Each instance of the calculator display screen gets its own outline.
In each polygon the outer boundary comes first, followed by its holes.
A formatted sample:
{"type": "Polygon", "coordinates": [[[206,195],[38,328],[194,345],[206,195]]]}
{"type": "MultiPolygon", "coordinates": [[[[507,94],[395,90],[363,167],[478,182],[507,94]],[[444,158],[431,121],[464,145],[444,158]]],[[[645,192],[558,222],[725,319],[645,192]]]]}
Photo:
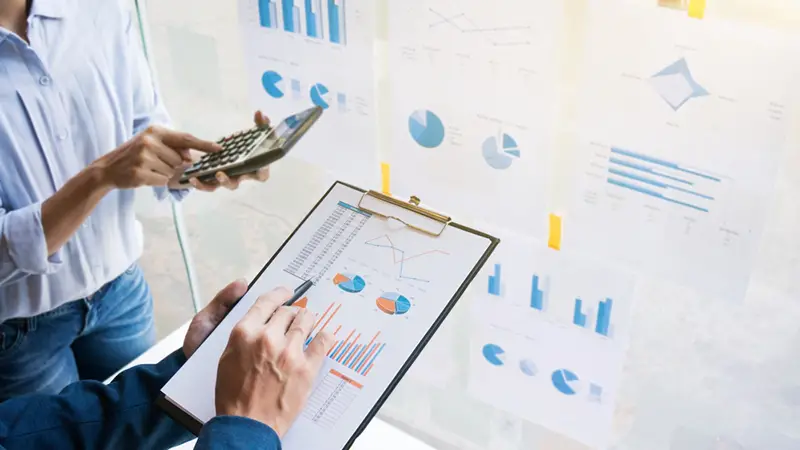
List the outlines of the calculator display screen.
{"type": "Polygon", "coordinates": [[[292,115],[283,120],[275,129],[275,134],[282,141],[289,139],[292,134],[311,116],[313,110],[308,110],[292,115]]]}

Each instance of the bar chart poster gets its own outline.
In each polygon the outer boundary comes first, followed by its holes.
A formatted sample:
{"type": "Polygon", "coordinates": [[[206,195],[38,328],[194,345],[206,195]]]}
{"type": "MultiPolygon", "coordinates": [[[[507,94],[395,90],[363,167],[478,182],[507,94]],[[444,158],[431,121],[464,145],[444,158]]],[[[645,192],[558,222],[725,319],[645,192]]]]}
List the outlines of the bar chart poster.
{"type": "Polygon", "coordinates": [[[239,0],[239,20],[244,45],[249,97],[253,109],[268,111],[273,122],[313,106],[324,108],[324,114],[294,148],[289,156],[325,167],[338,178],[359,185],[372,185],[378,181],[377,156],[374,150],[377,139],[375,105],[374,60],[373,45],[376,31],[375,2],[368,0],[239,0]]]}
{"type": "Polygon", "coordinates": [[[791,55],[798,54],[797,42],[751,27],[732,28],[723,23],[692,21],[660,9],[591,1],[588,39],[579,94],[578,128],[580,136],[575,145],[574,176],[576,181],[571,210],[577,223],[564,243],[612,261],[693,288],[709,298],[739,301],[745,296],[775,184],[775,178],[785,146],[793,96],[800,65],[791,55]],[[620,33],[604,33],[609,29],[621,29],[620,33]]]}
{"type": "Polygon", "coordinates": [[[625,350],[629,341],[630,315],[636,278],[628,272],[576,252],[550,250],[542,243],[508,231],[496,231],[502,242],[481,273],[481,284],[475,288],[480,292],[479,300],[474,305],[474,318],[500,324],[521,332],[532,327],[534,322],[543,320],[567,329],[572,333],[594,341],[602,341],[625,350]]]}

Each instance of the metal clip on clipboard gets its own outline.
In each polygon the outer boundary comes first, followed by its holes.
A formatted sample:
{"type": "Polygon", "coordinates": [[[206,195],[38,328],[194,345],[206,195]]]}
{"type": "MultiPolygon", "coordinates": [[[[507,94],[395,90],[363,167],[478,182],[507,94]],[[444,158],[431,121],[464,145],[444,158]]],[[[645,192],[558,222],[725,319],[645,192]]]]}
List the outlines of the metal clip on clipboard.
{"type": "Polygon", "coordinates": [[[408,202],[403,201],[377,191],[371,190],[364,193],[359,201],[358,208],[382,218],[396,220],[408,227],[417,231],[436,237],[440,236],[451,222],[452,218],[420,206],[420,199],[413,195],[408,202]]]}

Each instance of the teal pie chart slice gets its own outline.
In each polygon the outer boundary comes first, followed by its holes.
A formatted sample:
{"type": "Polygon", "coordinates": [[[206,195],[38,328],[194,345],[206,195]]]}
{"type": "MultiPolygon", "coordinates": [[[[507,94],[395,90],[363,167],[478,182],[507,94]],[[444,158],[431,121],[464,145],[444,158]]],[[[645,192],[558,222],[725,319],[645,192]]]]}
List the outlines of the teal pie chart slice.
{"type": "Polygon", "coordinates": [[[500,346],[493,344],[485,344],[482,350],[483,357],[487,360],[486,361],[495,366],[501,366],[505,364],[505,352],[500,346]]]}
{"type": "Polygon", "coordinates": [[[433,112],[426,110],[417,110],[410,115],[409,120],[409,132],[414,141],[422,147],[431,149],[437,147],[442,144],[445,135],[445,131],[443,123],[439,117],[433,112]]]}
{"type": "Polygon", "coordinates": [[[552,373],[551,379],[554,386],[558,391],[565,395],[576,395],[578,388],[578,383],[579,379],[576,374],[566,369],[560,369],[552,373]]]}
{"type": "Polygon", "coordinates": [[[310,96],[313,104],[320,107],[324,109],[329,109],[329,102],[327,99],[327,95],[329,92],[328,88],[324,85],[319,83],[312,86],[310,92],[310,96]]]}
{"type": "Polygon", "coordinates": [[[270,97],[278,99],[283,97],[285,94],[282,86],[283,84],[283,77],[278,73],[274,71],[266,71],[262,76],[262,85],[265,91],[270,97]]]}

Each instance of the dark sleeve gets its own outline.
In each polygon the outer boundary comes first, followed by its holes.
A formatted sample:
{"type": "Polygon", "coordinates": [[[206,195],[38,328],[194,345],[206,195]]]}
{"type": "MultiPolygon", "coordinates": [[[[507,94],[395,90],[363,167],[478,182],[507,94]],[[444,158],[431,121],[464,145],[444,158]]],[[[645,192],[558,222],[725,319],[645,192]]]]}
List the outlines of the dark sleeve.
{"type": "Polygon", "coordinates": [[[210,420],[203,427],[194,450],[250,450],[254,449],[265,450],[281,450],[281,444],[278,435],[268,426],[262,423],[248,418],[232,416],[219,416],[210,420]]]}
{"type": "Polygon", "coordinates": [[[183,443],[194,437],[188,431],[174,422],[154,404],[162,386],[170,379],[187,359],[179,349],[156,365],[139,365],[123,372],[108,385],[95,381],[84,381],[71,384],[58,395],[32,395],[12,399],[0,404],[0,450],[48,448],[93,450],[102,448],[117,449],[129,448],[146,449],[166,449],[183,443]]]}

